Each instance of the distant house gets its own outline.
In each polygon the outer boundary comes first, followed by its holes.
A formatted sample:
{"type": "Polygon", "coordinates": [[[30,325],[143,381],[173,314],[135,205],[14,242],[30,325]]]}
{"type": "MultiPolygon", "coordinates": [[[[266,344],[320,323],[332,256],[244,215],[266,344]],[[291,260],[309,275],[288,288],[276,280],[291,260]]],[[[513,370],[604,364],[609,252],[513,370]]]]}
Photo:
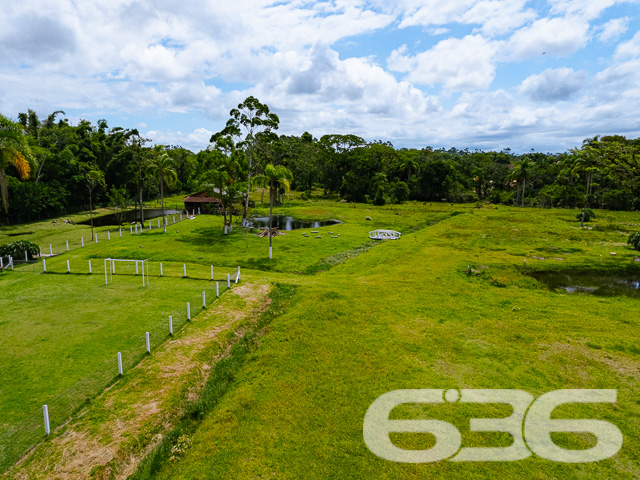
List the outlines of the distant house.
{"type": "Polygon", "coordinates": [[[202,213],[217,213],[222,207],[222,202],[219,198],[208,196],[207,191],[202,191],[185,197],[184,202],[185,210],[189,212],[200,209],[202,213]]]}

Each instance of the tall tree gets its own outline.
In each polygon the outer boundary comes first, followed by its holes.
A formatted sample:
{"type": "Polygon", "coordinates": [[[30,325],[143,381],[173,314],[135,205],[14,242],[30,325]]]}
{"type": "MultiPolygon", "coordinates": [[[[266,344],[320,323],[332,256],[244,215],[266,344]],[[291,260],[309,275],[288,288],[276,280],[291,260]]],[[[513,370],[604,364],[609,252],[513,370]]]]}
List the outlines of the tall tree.
{"type": "Polygon", "coordinates": [[[89,194],[90,216],[90,220],[92,236],[92,241],[94,238],[94,230],[92,210],[92,202],[93,192],[98,185],[104,186],[104,177],[103,173],[99,170],[93,167],[88,167],[86,171],[84,172],[85,184],[89,194]]]}
{"type": "Polygon", "coordinates": [[[8,190],[6,180],[5,168],[10,165],[14,166],[22,179],[27,179],[31,171],[31,167],[29,160],[33,160],[31,150],[25,137],[23,127],[19,124],[12,121],[0,114],[0,197],[5,213],[8,213],[8,190]]]}
{"type": "Polygon", "coordinates": [[[593,174],[600,169],[602,162],[602,158],[598,146],[598,137],[585,139],[581,149],[571,149],[571,153],[575,156],[573,164],[572,172],[585,174],[586,186],[585,200],[581,220],[580,226],[583,227],[587,210],[589,206],[589,199],[591,192],[593,181],[593,174]]]}
{"type": "Polygon", "coordinates": [[[151,164],[147,168],[147,172],[159,183],[160,189],[161,203],[163,222],[163,227],[166,221],[165,217],[164,198],[164,187],[165,183],[171,184],[177,180],[177,174],[174,165],[174,161],[166,152],[162,152],[160,148],[156,147],[157,156],[153,159],[151,164]]]}
{"type": "MultiPolygon", "coordinates": [[[[517,182],[522,182],[521,202],[521,206],[524,207],[525,194],[525,190],[527,185],[527,181],[531,178],[532,172],[532,163],[528,157],[524,157],[523,160],[516,164],[513,169],[511,173],[511,178],[517,182]]],[[[516,204],[517,202],[520,188],[518,187],[516,198],[516,204]]]]}
{"type": "Polygon", "coordinates": [[[279,118],[275,113],[271,113],[268,106],[262,103],[253,96],[249,96],[234,109],[229,112],[231,117],[227,122],[225,128],[211,137],[210,142],[214,143],[221,137],[227,136],[238,137],[242,137],[242,128],[246,132],[242,145],[248,152],[247,194],[244,202],[242,222],[243,227],[247,224],[247,214],[249,203],[250,192],[252,184],[251,179],[253,172],[254,154],[259,137],[258,133],[267,134],[279,128],[279,118]]]}
{"type": "Polygon", "coordinates": [[[293,179],[291,172],[285,167],[281,165],[275,166],[268,164],[263,175],[256,176],[253,183],[269,186],[270,198],[269,229],[268,233],[269,239],[269,258],[272,258],[272,226],[273,208],[276,198],[279,189],[284,187],[285,191],[289,189],[290,183],[293,179]]]}

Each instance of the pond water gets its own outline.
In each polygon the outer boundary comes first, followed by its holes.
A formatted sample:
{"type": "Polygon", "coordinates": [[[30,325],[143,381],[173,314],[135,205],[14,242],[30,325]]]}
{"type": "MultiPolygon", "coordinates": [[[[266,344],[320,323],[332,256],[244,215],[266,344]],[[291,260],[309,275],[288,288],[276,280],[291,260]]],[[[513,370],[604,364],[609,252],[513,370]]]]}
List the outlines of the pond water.
{"type": "MultiPolygon", "coordinates": [[[[93,225],[97,227],[112,225],[120,225],[115,214],[108,214],[110,215],[97,216],[99,217],[94,216],[93,221],[93,225]]],[[[125,214],[123,223],[129,223],[140,220],[140,214],[139,210],[129,210],[125,214]]],[[[144,209],[144,215],[145,221],[152,219],[157,218],[162,216],[162,209],[144,209]]],[[[165,209],[165,215],[170,215],[179,214],[182,210],[177,210],[165,209]]],[[[78,223],[84,225],[91,225],[91,220],[90,219],[78,223]]]]}
{"type": "Polygon", "coordinates": [[[536,272],[529,274],[539,281],[545,284],[552,290],[563,290],[569,293],[576,293],[591,294],[601,296],[618,296],[622,295],[635,298],[640,298],[640,273],[628,272],[595,272],[578,271],[576,272],[536,272]]]}
{"type": "MultiPolygon", "coordinates": [[[[283,215],[274,215],[273,217],[272,226],[281,230],[286,230],[284,231],[307,228],[318,228],[324,226],[339,224],[340,222],[336,220],[323,220],[319,221],[313,220],[305,220],[297,219],[294,217],[283,215]]],[[[251,223],[254,228],[268,228],[269,224],[269,216],[264,217],[258,217],[250,219],[251,223]]]]}

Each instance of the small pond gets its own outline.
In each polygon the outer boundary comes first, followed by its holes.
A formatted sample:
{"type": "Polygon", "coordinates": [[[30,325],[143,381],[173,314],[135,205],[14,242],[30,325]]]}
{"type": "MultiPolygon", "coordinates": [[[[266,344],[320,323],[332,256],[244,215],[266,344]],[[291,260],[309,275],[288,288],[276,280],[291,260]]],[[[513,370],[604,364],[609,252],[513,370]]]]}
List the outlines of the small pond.
{"type": "MultiPolygon", "coordinates": [[[[272,226],[281,230],[287,231],[291,230],[307,228],[317,228],[325,226],[335,225],[340,223],[342,223],[336,220],[323,220],[319,221],[313,220],[302,220],[294,217],[282,215],[273,215],[272,226]]],[[[269,216],[264,217],[259,217],[250,219],[251,223],[254,228],[268,228],[269,224],[269,216]]]]}
{"type": "Polygon", "coordinates": [[[588,271],[566,272],[545,272],[536,272],[529,274],[553,290],[563,290],[569,293],[576,293],[589,294],[601,296],[618,296],[622,295],[635,298],[640,298],[640,273],[628,272],[598,272],[588,271]]]}
{"type": "MultiPolygon", "coordinates": [[[[120,225],[115,214],[108,214],[110,215],[94,216],[93,221],[93,226],[98,227],[113,225],[120,225]]],[[[129,223],[140,220],[140,211],[139,210],[131,210],[126,212],[124,218],[124,223],[129,223]]],[[[162,209],[144,209],[144,216],[145,222],[151,219],[157,218],[162,216],[162,209]]],[[[181,210],[165,209],[165,215],[172,215],[181,213],[181,210]]],[[[78,223],[84,225],[91,225],[91,220],[90,219],[78,223]]]]}

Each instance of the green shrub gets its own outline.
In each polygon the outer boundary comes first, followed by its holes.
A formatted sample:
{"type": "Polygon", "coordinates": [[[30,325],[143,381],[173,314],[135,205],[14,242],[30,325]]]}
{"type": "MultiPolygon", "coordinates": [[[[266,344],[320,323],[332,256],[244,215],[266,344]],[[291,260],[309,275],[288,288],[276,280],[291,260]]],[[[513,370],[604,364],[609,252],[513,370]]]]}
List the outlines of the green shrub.
{"type": "MultiPolygon", "coordinates": [[[[584,212],[584,222],[589,222],[594,219],[596,218],[596,214],[590,209],[586,209],[584,212]]],[[[577,220],[581,221],[582,219],[583,211],[579,211],[577,215],[576,216],[577,220]]]]}
{"type": "Polygon", "coordinates": [[[25,240],[20,240],[0,247],[0,256],[11,256],[17,259],[23,259],[24,257],[25,251],[27,251],[28,257],[31,259],[40,254],[40,250],[39,246],[32,242],[25,240]]]}
{"type": "Polygon", "coordinates": [[[630,235],[627,243],[631,245],[635,250],[640,250],[640,232],[635,232],[631,234],[630,235]]]}

